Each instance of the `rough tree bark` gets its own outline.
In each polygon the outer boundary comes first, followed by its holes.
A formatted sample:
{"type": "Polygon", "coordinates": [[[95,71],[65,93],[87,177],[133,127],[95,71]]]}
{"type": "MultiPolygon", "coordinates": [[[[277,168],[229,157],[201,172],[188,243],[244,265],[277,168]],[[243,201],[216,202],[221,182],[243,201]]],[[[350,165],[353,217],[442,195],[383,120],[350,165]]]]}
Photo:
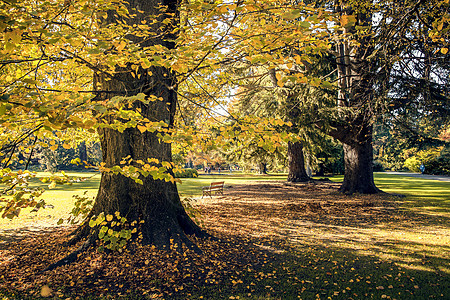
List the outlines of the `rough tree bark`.
{"type": "Polygon", "coordinates": [[[288,142],[288,167],[289,171],[287,181],[290,182],[305,182],[310,180],[305,168],[305,164],[303,150],[303,146],[301,142],[288,142]]]}
{"type": "MultiPolygon", "coordinates": [[[[343,35],[352,34],[359,44],[354,46],[349,40],[344,40],[336,46],[336,58],[338,74],[338,84],[339,88],[337,105],[343,108],[341,112],[341,119],[334,124],[334,128],[328,133],[343,143],[345,163],[344,181],[339,191],[350,194],[357,192],[365,194],[371,194],[381,192],[374,184],[373,171],[372,122],[375,114],[374,106],[374,74],[377,68],[375,60],[369,58],[374,50],[370,35],[356,32],[355,25],[364,26],[371,24],[371,18],[370,13],[357,13],[356,22],[347,24],[343,31],[343,35]]],[[[340,13],[345,16],[356,15],[350,6],[337,6],[340,13]]]]}
{"type": "Polygon", "coordinates": [[[349,194],[357,193],[366,194],[372,194],[380,192],[374,183],[373,170],[373,156],[372,133],[372,126],[363,120],[355,120],[347,125],[341,125],[337,129],[330,132],[331,135],[343,143],[345,169],[344,180],[339,190],[341,192],[349,194]]]}
{"type": "MultiPolygon", "coordinates": [[[[125,176],[104,172],[102,175],[99,190],[90,216],[94,216],[102,213],[113,214],[117,211],[129,221],[144,221],[141,229],[144,243],[151,243],[161,247],[168,246],[170,242],[181,243],[195,248],[186,235],[194,234],[200,236],[206,235],[189,217],[182,206],[175,183],[159,180],[155,180],[150,176],[141,178],[144,184],[140,184],[125,176]]],[[[163,101],[153,101],[148,104],[138,101],[132,104],[134,110],[139,110],[141,115],[151,121],[165,121],[170,127],[173,123],[177,100],[176,88],[177,84],[175,75],[168,69],[161,67],[152,67],[147,70],[138,68],[139,76],[132,76],[132,67],[126,67],[115,73],[114,78],[108,78],[102,74],[95,74],[94,79],[94,88],[100,91],[112,91],[98,94],[96,98],[100,101],[110,98],[116,94],[130,96],[140,93],[161,97],[163,101]]],[[[98,132],[100,136],[103,160],[107,168],[119,165],[122,158],[131,157],[134,161],[139,160],[145,161],[149,158],[155,158],[161,161],[172,162],[171,144],[162,142],[155,132],[146,131],[142,133],[136,128],[129,128],[122,132],[108,128],[100,128],[98,132]]],[[[129,5],[135,15],[128,21],[138,25],[145,19],[149,25],[155,19],[160,20],[152,29],[158,37],[149,37],[143,41],[133,36],[126,37],[143,47],[158,44],[174,49],[174,43],[170,41],[176,37],[171,33],[166,33],[169,25],[163,25],[164,18],[171,18],[173,23],[178,14],[177,7],[177,0],[130,0],[129,5]],[[168,9],[166,13],[162,13],[157,9],[161,5],[165,5],[168,9]]],[[[73,242],[92,234],[92,229],[84,223],[75,234],[73,242]]],[[[109,12],[107,22],[116,22],[113,12],[109,12]]],[[[105,121],[112,122],[117,120],[109,116],[105,121]]]]}

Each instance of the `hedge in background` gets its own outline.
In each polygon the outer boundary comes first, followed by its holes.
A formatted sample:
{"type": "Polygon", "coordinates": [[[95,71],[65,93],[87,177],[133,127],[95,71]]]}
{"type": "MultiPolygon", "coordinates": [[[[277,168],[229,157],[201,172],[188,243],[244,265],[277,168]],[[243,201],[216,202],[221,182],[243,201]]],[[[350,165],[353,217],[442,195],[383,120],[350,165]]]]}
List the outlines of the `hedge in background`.
{"type": "Polygon", "coordinates": [[[196,169],[190,168],[186,168],[188,169],[183,169],[181,173],[175,173],[175,177],[178,178],[193,178],[198,177],[198,171],[196,169]]]}

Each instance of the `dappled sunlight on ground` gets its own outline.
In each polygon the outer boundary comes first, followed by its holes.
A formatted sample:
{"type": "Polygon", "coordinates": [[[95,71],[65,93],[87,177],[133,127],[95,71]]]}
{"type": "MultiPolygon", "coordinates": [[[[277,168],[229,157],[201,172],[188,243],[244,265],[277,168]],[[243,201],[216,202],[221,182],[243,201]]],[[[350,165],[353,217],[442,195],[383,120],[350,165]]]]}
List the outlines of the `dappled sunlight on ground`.
{"type": "MultiPolygon", "coordinates": [[[[193,242],[202,250],[201,255],[182,246],[183,251],[176,245],[163,249],[132,243],[121,252],[104,253],[95,246],[81,254],[76,262],[47,272],[41,272],[45,267],[70,253],[80,245],[63,246],[74,226],[51,227],[57,220],[46,220],[44,215],[31,221],[44,221],[34,224],[23,222],[17,229],[7,228],[0,229],[0,299],[6,295],[7,299],[36,299],[44,287],[51,289],[53,298],[72,299],[285,299],[444,299],[450,290],[450,271],[449,210],[446,205],[439,206],[439,199],[428,202],[419,198],[391,196],[387,194],[346,196],[337,192],[339,184],[325,181],[291,184],[281,181],[247,182],[243,185],[227,180],[224,196],[198,197],[189,200],[188,212],[196,214],[194,219],[215,238],[202,239],[191,237],[193,242]],[[18,292],[20,296],[10,297],[18,292]]],[[[201,191],[202,182],[198,182],[197,192],[201,191]]],[[[62,212],[65,206],[54,207],[62,212]]]]}
{"type": "Polygon", "coordinates": [[[225,196],[198,199],[196,205],[201,211],[207,226],[229,234],[250,236],[260,238],[276,236],[287,241],[292,245],[300,249],[309,246],[334,247],[352,252],[357,255],[372,256],[387,261],[397,263],[405,268],[450,274],[450,226],[443,226],[450,213],[444,209],[441,214],[415,214],[414,210],[400,208],[402,203],[408,199],[383,194],[375,195],[359,195],[351,197],[337,193],[338,185],[326,182],[289,184],[282,182],[261,182],[245,185],[238,185],[226,190],[225,196]]]}

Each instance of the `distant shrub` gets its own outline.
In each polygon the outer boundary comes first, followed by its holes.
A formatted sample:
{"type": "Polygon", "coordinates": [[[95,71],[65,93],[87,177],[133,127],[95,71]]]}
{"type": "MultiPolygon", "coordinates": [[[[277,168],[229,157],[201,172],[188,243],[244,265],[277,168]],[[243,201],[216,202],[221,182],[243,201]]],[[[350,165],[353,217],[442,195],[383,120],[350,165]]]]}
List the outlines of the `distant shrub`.
{"type": "Polygon", "coordinates": [[[424,163],[425,169],[424,173],[428,174],[439,175],[450,175],[450,148],[446,148],[441,151],[440,155],[424,163]]]}
{"type": "Polygon", "coordinates": [[[178,178],[193,178],[198,177],[198,171],[196,169],[188,168],[187,169],[183,169],[181,173],[175,173],[175,177],[178,178]]]}
{"type": "Polygon", "coordinates": [[[420,171],[419,168],[421,164],[421,161],[415,156],[414,156],[406,159],[404,163],[404,167],[405,167],[409,170],[413,172],[418,172],[420,171]]]}
{"type": "Polygon", "coordinates": [[[321,176],[325,174],[337,174],[341,175],[344,174],[345,170],[344,162],[343,157],[339,157],[338,159],[333,160],[329,160],[320,165],[320,169],[318,173],[322,173],[322,175],[321,176]]]}
{"type": "Polygon", "coordinates": [[[403,166],[413,172],[420,172],[419,166],[424,163],[425,169],[425,173],[428,173],[428,168],[435,169],[440,162],[436,162],[430,163],[436,160],[440,155],[444,147],[438,147],[436,148],[430,148],[426,150],[422,150],[415,153],[415,155],[408,157],[405,161],[403,166]]]}

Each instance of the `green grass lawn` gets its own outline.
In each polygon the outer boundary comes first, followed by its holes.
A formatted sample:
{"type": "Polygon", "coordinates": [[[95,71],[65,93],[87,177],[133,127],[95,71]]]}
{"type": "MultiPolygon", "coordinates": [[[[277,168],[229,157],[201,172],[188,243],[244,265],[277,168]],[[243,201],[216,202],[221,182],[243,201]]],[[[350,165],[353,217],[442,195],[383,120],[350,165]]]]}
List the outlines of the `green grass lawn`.
{"type": "MultiPolygon", "coordinates": [[[[45,177],[52,175],[50,173],[42,172],[32,182],[31,187],[41,186],[47,189],[42,198],[49,204],[53,206],[53,208],[42,209],[37,212],[30,212],[31,209],[24,209],[21,213],[19,217],[12,220],[0,218],[0,229],[12,229],[30,226],[55,226],[57,221],[61,218],[67,218],[73,207],[74,200],[73,195],[82,195],[86,192],[88,197],[95,198],[100,181],[100,175],[96,173],[84,172],[66,172],[67,176],[84,178],[85,180],[80,182],[76,182],[70,185],[65,184],[63,185],[58,184],[54,189],[48,189],[48,184],[44,184],[37,179],[45,177]]],[[[252,181],[259,180],[284,180],[287,176],[279,175],[245,175],[240,174],[230,175],[202,175],[197,178],[192,178],[182,179],[183,184],[178,184],[179,193],[182,198],[202,196],[202,191],[201,187],[209,185],[211,181],[225,181],[226,185],[241,184],[252,181]]]]}
{"type": "MultiPolygon", "coordinates": [[[[67,172],[69,176],[88,178],[87,180],[69,185],[58,185],[54,188],[46,191],[43,196],[47,203],[53,205],[54,208],[41,209],[38,213],[29,213],[30,209],[23,210],[19,218],[11,220],[0,218],[0,228],[9,229],[38,225],[43,226],[54,226],[60,218],[67,218],[72,208],[74,201],[73,194],[82,195],[86,190],[89,197],[95,197],[100,181],[100,175],[95,173],[83,172],[67,172]]],[[[401,194],[409,196],[404,200],[404,207],[413,210],[419,210],[423,213],[432,214],[448,214],[450,207],[450,183],[446,182],[380,173],[375,173],[375,179],[376,185],[384,191],[390,193],[401,194]]],[[[178,184],[178,189],[181,197],[198,197],[202,194],[201,187],[209,185],[213,181],[225,181],[225,186],[231,186],[237,184],[244,184],[248,182],[263,180],[286,180],[286,175],[223,174],[225,175],[201,175],[197,178],[192,178],[182,179],[183,184],[178,184]]],[[[343,176],[334,176],[329,179],[336,182],[342,181],[343,176]]],[[[32,186],[41,186],[45,187],[48,186],[35,179],[32,186]]],[[[44,177],[50,174],[42,172],[38,174],[38,178],[44,177]]]]}
{"type": "Polygon", "coordinates": [[[287,175],[264,175],[242,174],[228,174],[224,175],[201,175],[196,178],[190,178],[182,179],[183,184],[178,184],[178,189],[181,197],[195,197],[202,196],[202,186],[208,186],[212,182],[220,181],[224,181],[226,186],[232,186],[238,184],[243,184],[254,181],[265,180],[286,180],[287,175]]]}
{"type": "MultiPolygon", "coordinates": [[[[53,206],[53,208],[40,209],[38,212],[30,212],[31,209],[23,209],[19,217],[11,220],[0,218],[0,229],[12,229],[26,227],[30,226],[47,227],[55,226],[57,221],[61,218],[67,218],[73,207],[74,201],[73,195],[82,195],[86,190],[89,197],[95,197],[100,181],[100,175],[95,173],[85,172],[67,172],[67,176],[85,178],[85,181],[77,182],[70,185],[56,185],[56,187],[52,189],[48,189],[48,184],[43,183],[37,179],[33,179],[30,185],[32,187],[43,187],[47,189],[41,198],[45,199],[46,203],[53,206]]],[[[36,176],[39,178],[50,176],[50,173],[42,172],[36,176]]]]}
{"type": "MultiPolygon", "coordinates": [[[[398,194],[407,196],[403,203],[404,207],[412,210],[419,211],[422,213],[435,214],[450,213],[450,182],[441,181],[404,176],[388,174],[381,172],[376,172],[374,175],[376,186],[387,193],[398,194]]],[[[337,176],[329,177],[332,181],[339,182],[343,180],[343,175],[337,176]]]]}

